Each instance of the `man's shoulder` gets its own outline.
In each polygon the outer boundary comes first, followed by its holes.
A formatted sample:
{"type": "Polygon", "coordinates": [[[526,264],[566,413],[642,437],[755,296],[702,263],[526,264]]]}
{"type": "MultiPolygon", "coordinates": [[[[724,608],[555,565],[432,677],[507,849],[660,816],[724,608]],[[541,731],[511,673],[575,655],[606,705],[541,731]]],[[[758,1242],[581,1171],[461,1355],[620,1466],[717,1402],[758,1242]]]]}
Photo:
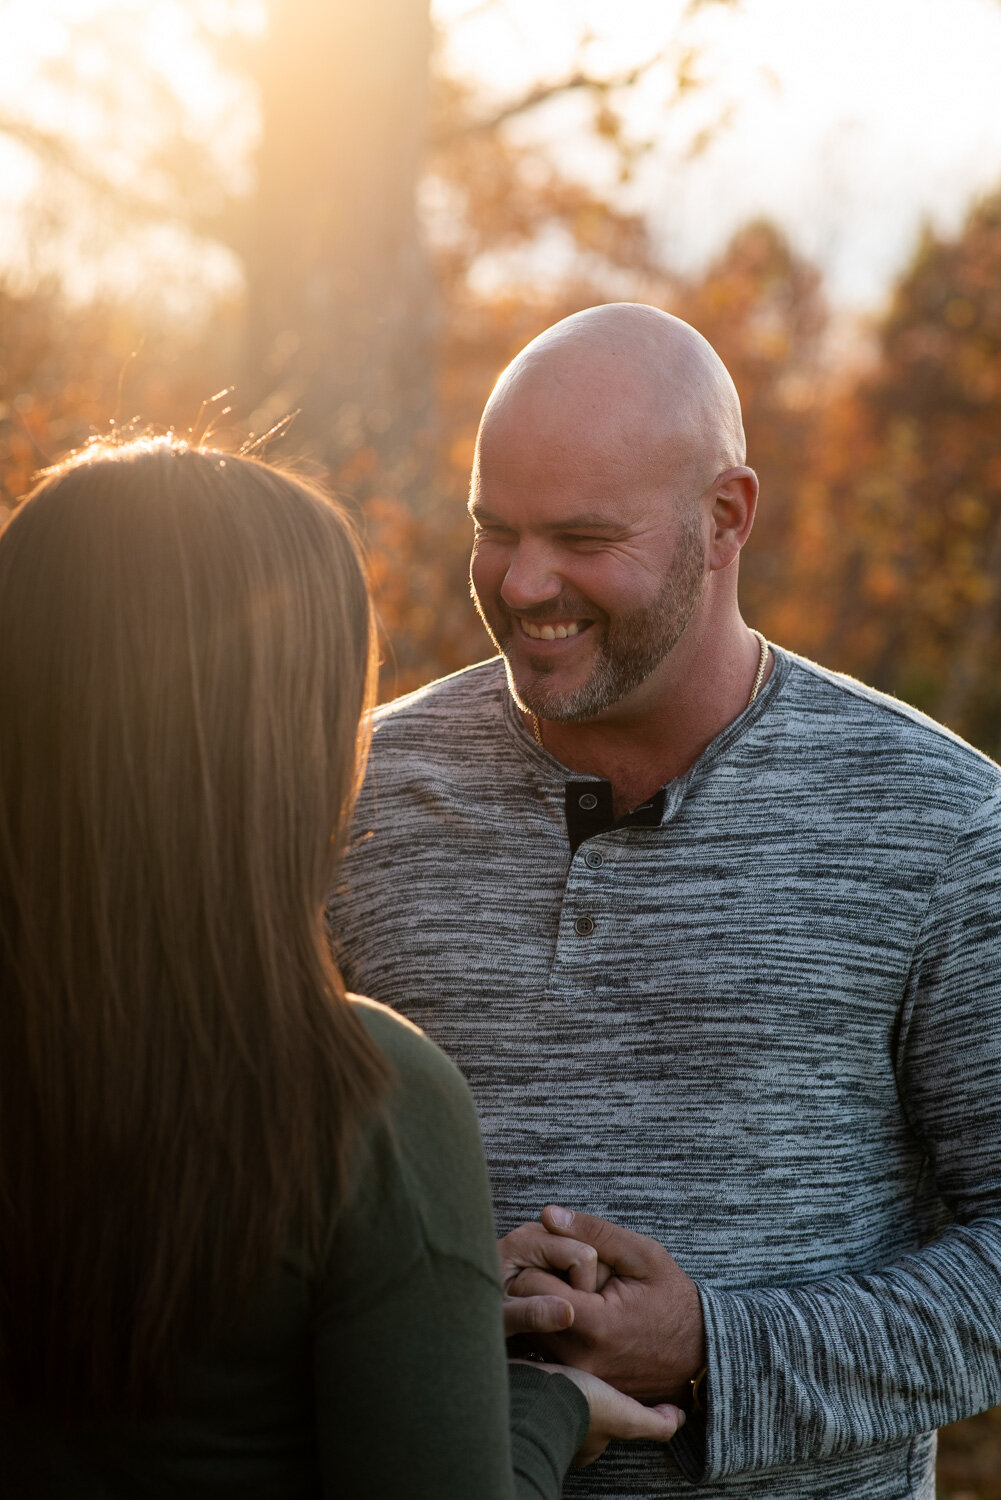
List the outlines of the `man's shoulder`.
{"type": "Polygon", "coordinates": [[[888,777],[916,774],[950,784],[963,799],[977,802],[1001,791],[1001,766],[938,721],[905,702],[845,674],[839,673],[790,652],[784,652],[790,666],[790,693],[785,694],[789,714],[800,723],[804,739],[815,743],[819,753],[828,753],[836,740],[858,756],[859,763],[880,761],[888,777]]]}
{"type": "Polygon", "coordinates": [[[464,738],[487,731],[492,732],[500,725],[503,697],[507,690],[503,660],[497,657],[466,668],[437,680],[381,706],[374,712],[372,754],[377,760],[388,753],[416,750],[432,755],[449,754],[455,743],[455,736],[461,732],[464,738]]]}

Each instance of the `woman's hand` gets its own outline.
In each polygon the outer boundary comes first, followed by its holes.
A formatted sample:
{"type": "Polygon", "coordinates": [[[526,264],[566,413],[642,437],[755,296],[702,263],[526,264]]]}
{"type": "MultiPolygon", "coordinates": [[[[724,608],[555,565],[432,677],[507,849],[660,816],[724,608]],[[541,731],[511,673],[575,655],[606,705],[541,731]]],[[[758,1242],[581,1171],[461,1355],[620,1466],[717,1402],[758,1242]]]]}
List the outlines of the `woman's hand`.
{"type": "Polygon", "coordinates": [[[567,1281],[569,1286],[584,1292],[600,1292],[610,1273],[610,1268],[601,1262],[594,1247],[584,1242],[552,1233],[539,1223],[525,1223],[498,1241],[504,1299],[505,1337],[527,1334],[565,1331],[573,1323],[573,1307],[557,1295],[528,1296],[512,1294],[512,1288],[523,1271],[532,1270],[554,1273],[567,1281]]]}
{"type": "Polygon", "coordinates": [[[595,1461],[604,1451],[611,1439],[631,1440],[644,1439],[649,1441],[668,1442],[685,1421],[685,1413],[678,1407],[668,1404],[646,1407],[585,1370],[560,1365],[531,1362],[534,1368],[565,1376],[574,1382],[587,1398],[590,1414],[590,1426],[584,1442],[573,1459],[574,1466],[586,1466],[595,1461]]]}

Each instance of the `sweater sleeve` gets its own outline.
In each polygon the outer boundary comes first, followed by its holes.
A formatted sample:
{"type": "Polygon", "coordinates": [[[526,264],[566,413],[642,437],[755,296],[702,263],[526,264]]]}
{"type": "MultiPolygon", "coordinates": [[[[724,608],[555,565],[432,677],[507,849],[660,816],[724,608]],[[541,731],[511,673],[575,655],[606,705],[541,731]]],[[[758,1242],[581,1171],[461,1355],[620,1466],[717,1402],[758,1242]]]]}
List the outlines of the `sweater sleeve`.
{"type": "Polygon", "coordinates": [[[937,1239],[873,1273],[836,1275],[807,1284],[728,1290],[701,1287],[709,1366],[706,1415],[687,1424],[672,1445],[685,1476],[697,1484],[746,1471],[827,1458],[927,1431],[1001,1402],[1001,794],[993,794],[966,822],[932,893],[915,954],[900,1022],[895,1064],[902,1107],[952,1222],[937,1239]]]}
{"type": "MultiPolygon", "coordinates": [[[[473,1103],[458,1071],[414,1029],[393,1018],[387,1050],[400,1074],[388,1121],[367,1143],[357,1192],[338,1229],[316,1309],[314,1367],[318,1433],[325,1494],[364,1494],[368,1500],[444,1500],[474,1495],[480,1500],[556,1500],[568,1465],[588,1430],[587,1400],[565,1377],[515,1366],[509,1383],[503,1335],[496,1245],[486,1171],[473,1103]]],[[[387,1023],[378,1019],[380,1042],[387,1023]]]]}

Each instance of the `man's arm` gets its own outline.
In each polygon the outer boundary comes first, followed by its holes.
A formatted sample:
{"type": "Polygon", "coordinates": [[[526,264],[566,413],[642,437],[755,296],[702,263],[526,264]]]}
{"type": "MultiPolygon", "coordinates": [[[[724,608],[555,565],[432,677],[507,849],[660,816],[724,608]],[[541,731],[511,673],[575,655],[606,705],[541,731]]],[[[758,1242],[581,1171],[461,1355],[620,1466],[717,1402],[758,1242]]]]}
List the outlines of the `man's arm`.
{"type": "MultiPolygon", "coordinates": [[[[810,1283],[727,1290],[699,1286],[708,1371],[703,1394],[705,1414],[689,1420],[673,1447],[686,1477],[700,1482],[773,1466],[821,1460],[927,1431],[1001,1402],[1001,794],[983,803],[961,832],[930,898],[900,1019],[895,1058],[901,1104],[953,1222],[936,1241],[871,1272],[833,1275],[810,1283]]],[[[661,1380],[671,1361],[662,1344],[677,1310],[673,1297],[681,1284],[656,1274],[633,1284],[631,1298],[615,1293],[628,1322],[619,1327],[607,1284],[600,1297],[562,1287],[574,1310],[573,1328],[546,1341],[551,1357],[581,1362],[608,1379],[621,1372],[620,1347],[633,1356],[628,1390],[661,1380]],[[649,1336],[636,1339],[645,1318],[649,1336]]],[[[636,1235],[604,1225],[598,1255],[620,1259],[636,1235]]],[[[587,1216],[576,1214],[567,1229],[546,1212],[547,1227],[593,1243],[587,1216]]],[[[541,1273],[525,1272],[512,1291],[553,1292],[541,1273]]]]}
{"type": "MultiPolygon", "coordinates": [[[[571,1330],[533,1341],[553,1359],[583,1367],[643,1399],[684,1401],[684,1388],[704,1362],[691,1352],[704,1327],[706,1378],[700,1387],[700,1404],[672,1446],[680,1468],[695,1483],[751,1470],[822,1459],[933,1429],[1001,1401],[1001,1221],[982,1221],[963,1230],[955,1226],[933,1245],[872,1276],[839,1276],[801,1285],[720,1291],[701,1286],[695,1290],[702,1309],[694,1313],[661,1271],[668,1254],[644,1236],[577,1212],[566,1231],[548,1207],[542,1221],[554,1231],[601,1242],[601,1254],[632,1268],[633,1275],[613,1273],[600,1295],[563,1287],[575,1314],[571,1330]]],[[[551,1292],[559,1282],[539,1270],[520,1274],[511,1291],[534,1297],[551,1292]]]]}

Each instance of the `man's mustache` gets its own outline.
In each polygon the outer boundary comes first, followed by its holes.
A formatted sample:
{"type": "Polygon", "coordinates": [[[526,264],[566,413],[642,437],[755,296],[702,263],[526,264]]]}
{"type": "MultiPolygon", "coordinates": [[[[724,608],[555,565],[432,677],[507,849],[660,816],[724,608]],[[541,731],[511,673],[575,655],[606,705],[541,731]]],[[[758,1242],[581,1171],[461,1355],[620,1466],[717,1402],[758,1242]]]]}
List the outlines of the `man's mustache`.
{"type": "Polygon", "coordinates": [[[512,619],[524,620],[537,625],[572,620],[594,622],[602,614],[586,601],[565,599],[561,598],[534,609],[514,610],[501,601],[501,606],[506,614],[512,619]]]}

